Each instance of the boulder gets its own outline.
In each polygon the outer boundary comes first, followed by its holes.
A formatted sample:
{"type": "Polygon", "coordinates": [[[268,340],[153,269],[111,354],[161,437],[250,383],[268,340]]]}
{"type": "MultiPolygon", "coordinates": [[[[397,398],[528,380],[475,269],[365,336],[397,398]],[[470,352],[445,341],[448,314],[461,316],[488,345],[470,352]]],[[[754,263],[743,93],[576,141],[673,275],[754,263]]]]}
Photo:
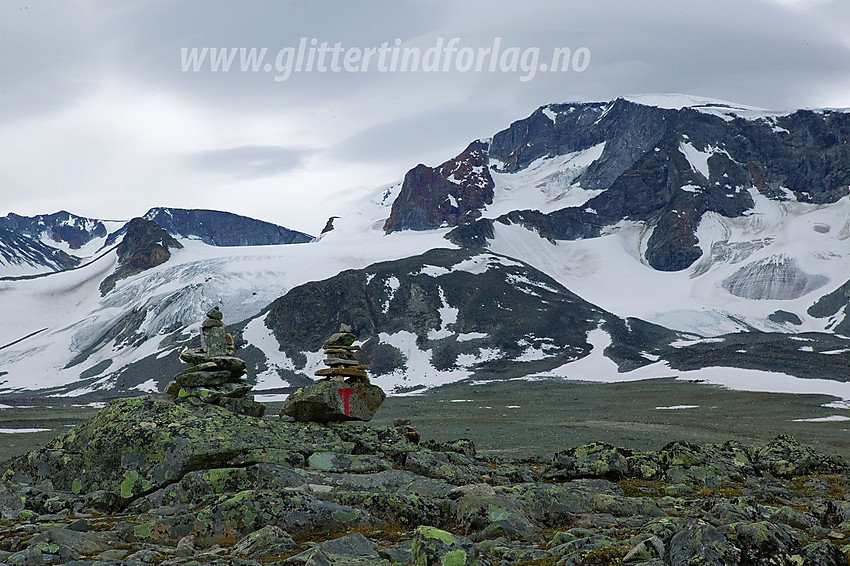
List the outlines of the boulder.
{"type": "Polygon", "coordinates": [[[412,545],[412,566],[429,566],[439,564],[443,565],[464,566],[478,564],[478,553],[472,542],[465,538],[434,527],[422,525],[416,528],[412,545]]]}
{"type": "Polygon", "coordinates": [[[347,383],[334,380],[322,380],[294,391],[284,402],[280,411],[280,416],[288,416],[302,422],[360,421],[370,421],[386,396],[380,387],[362,382],[347,383]]]}

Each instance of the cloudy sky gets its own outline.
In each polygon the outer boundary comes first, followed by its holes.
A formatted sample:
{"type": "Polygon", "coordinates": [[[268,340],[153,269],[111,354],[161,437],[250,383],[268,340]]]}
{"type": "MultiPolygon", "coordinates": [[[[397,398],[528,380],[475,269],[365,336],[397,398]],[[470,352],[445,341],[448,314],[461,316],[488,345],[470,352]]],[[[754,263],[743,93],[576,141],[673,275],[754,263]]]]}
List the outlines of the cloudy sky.
{"type": "Polygon", "coordinates": [[[850,107],[850,3],[846,0],[508,0],[426,1],[422,0],[251,2],[89,0],[37,1],[4,0],[0,6],[0,215],[48,213],[63,209],[89,217],[127,219],[156,206],[223,209],[317,234],[329,215],[342,215],[420,162],[433,166],[455,155],[473,139],[488,137],[550,102],[606,100],[629,94],[675,92],[722,99],[765,108],[850,107]],[[562,64],[569,49],[567,69],[550,67],[556,49],[562,64]],[[261,61],[240,60],[245,55],[265,53],[261,61]]]}

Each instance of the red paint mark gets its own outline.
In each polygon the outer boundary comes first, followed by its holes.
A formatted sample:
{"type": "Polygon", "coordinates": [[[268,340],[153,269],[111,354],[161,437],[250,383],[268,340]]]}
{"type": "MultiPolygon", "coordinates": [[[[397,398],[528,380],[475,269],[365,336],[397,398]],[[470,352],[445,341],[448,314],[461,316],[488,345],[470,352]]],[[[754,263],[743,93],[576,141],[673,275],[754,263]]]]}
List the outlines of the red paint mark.
{"type": "Polygon", "coordinates": [[[343,388],[338,390],[338,394],[343,398],[344,406],[344,413],[347,417],[349,414],[349,396],[356,391],[354,388],[343,388]]]}

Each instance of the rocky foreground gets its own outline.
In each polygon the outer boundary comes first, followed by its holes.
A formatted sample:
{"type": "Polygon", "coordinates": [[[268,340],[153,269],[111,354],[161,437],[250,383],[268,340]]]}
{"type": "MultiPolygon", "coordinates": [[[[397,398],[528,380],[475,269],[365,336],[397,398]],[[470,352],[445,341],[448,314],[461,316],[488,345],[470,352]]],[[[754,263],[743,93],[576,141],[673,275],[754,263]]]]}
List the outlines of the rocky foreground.
{"type": "Polygon", "coordinates": [[[414,443],[410,429],[342,423],[324,425],[238,415],[212,404],[175,403],[173,397],[159,395],[113,401],[92,420],[71,430],[43,448],[4,464],[0,484],[0,565],[72,564],[77,565],[191,564],[412,565],[518,564],[533,565],[845,565],[850,554],[850,465],[840,457],[823,455],[789,437],[779,437],[761,448],[732,442],[700,446],[675,441],[657,452],[637,452],[600,443],[560,451],[548,461],[497,461],[477,456],[472,441],[414,443]]]}

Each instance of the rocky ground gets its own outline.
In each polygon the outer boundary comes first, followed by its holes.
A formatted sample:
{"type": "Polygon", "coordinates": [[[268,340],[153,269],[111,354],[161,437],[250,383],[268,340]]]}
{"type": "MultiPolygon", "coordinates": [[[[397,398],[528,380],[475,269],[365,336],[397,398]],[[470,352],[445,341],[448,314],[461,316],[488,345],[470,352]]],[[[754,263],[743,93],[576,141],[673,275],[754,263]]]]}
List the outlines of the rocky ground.
{"type": "Polygon", "coordinates": [[[414,442],[391,425],[345,423],[324,425],[236,415],[213,405],[176,404],[169,396],[150,396],[114,401],[89,421],[69,430],[42,448],[4,463],[0,492],[0,565],[56,564],[196,564],[415,565],[448,564],[605,565],[611,564],[660,565],[710,564],[845,565],[850,554],[850,466],[842,456],[825,454],[786,435],[756,446],[730,440],[721,444],[671,443],[658,450],[639,451],[598,443],[586,444],[542,458],[512,459],[478,454],[472,440],[414,442]]]}

